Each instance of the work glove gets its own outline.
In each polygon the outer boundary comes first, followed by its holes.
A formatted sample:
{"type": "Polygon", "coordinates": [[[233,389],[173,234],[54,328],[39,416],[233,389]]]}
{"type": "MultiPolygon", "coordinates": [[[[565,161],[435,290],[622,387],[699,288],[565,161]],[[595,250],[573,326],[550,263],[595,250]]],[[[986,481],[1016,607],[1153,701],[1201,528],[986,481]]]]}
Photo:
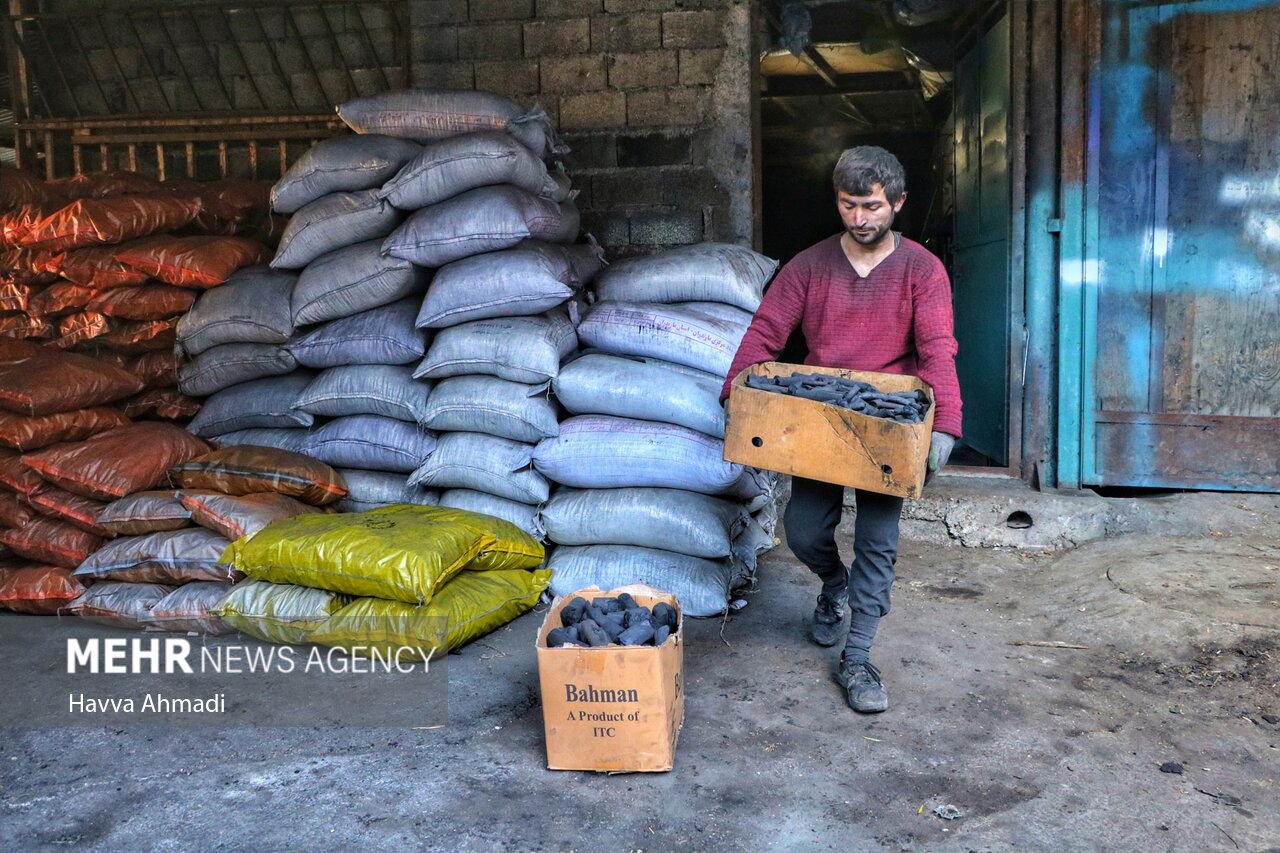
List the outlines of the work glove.
{"type": "Polygon", "coordinates": [[[931,481],[938,471],[947,464],[956,440],[953,436],[945,433],[934,431],[931,436],[931,444],[927,464],[927,469],[925,481],[926,486],[931,481]]]}

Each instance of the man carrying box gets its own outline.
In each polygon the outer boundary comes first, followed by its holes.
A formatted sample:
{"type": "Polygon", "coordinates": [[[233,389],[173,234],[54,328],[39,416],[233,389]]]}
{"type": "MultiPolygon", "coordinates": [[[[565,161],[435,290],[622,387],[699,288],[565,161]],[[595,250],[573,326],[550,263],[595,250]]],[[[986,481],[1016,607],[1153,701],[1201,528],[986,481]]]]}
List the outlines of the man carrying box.
{"type": "MultiPolygon", "coordinates": [[[[865,371],[915,375],[933,387],[936,406],[926,482],[944,466],[961,431],[961,401],[954,360],[956,352],[949,279],[940,261],[923,246],[890,229],[905,200],[905,174],[897,157],[880,147],[862,146],[844,151],[833,174],[838,211],[846,229],[800,253],[784,266],[770,286],[736,354],[720,399],[727,399],[733,378],[748,366],[777,359],[795,328],[802,328],[810,349],[805,364],[865,371]]],[[[835,538],[844,500],[844,486],[795,477],[784,521],[789,548],[823,581],[811,628],[813,641],[829,647],[846,638],[837,676],[854,711],[869,713],[887,710],[888,702],[879,671],[870,663],[869,655],[881,617],[889,612],[903,498],[856,489],[854,560],[848,568],[841,560],[835,538]],[[846,600],[852,613],[848,632],[842,631],[846,600]]]]}

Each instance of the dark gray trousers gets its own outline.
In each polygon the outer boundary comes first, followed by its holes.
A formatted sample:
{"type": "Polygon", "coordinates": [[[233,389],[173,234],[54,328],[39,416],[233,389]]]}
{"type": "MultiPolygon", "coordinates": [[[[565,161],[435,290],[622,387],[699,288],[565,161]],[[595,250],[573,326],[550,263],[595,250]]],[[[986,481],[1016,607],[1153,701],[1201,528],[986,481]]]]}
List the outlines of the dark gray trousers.
{"type": "Polygon", "coordinates": [[[904,499],[856,489],[856,509],[854,555],[852,565],[846,568],[840,557],[834,533],[841,517],[845,489],[841,486],[795,477],[792,481],[792,495],[783,517],[788,545],[797,558],[822,579],[826,591],[835,592],[847,584],[849,605],[852,613],[875,617],[886,615],[890,610],[890,595],[899,543],[899,521],[904,499]]]}

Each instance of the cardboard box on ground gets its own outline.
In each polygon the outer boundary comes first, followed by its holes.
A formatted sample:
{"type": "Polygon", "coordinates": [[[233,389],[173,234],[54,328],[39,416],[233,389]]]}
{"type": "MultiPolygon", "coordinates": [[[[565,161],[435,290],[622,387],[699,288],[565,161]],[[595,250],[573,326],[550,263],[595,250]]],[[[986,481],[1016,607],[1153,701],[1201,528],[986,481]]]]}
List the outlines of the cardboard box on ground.
{"type": "Polygon", "coordinates": [[[612,771],[668,771],[674,766],[675,750],[684,715],[683,654],[684,640],[684,617],[676,597],[637,583],[605,592],[593,586],[555,599],[539,631],[536,647],[549,769],[612,771]],[[630,593],[640,605],[650,607],[662,601],[676,608],[681,618],[677,629],[663,646],[547,647],[547,634],[561,625],[561,609],[577,596],[588,600],[625,594],[630,593]]]}
{"type": "Polygon", "coordinates": [[[743,370],[733,381],[728,404],[724,454],[726,460],[768,470],[911,499],[919,498],[923,489],[934,418],[933,392],[931,386],[914,376],[767,362],[743,370]],[[833,375],[866,382],[887,393],[923,390],[932,402],[922,424],[910,424],[874,417],[812,400],[746,387],[747,376],[786,377],[798,372],[833,375]]]}

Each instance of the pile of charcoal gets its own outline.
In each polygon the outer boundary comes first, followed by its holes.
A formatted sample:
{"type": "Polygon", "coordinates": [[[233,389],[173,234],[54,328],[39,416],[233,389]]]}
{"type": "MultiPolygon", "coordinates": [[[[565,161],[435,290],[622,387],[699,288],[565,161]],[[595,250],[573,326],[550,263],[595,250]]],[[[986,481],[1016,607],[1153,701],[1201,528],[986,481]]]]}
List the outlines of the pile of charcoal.
{"type": "Polygon", "coordinates": [[[630,594],[622,593],[616,597],[601,597],[589,602],[581,597],[574,597],[560,612],[562,626],[549,632],[547,640],[548,647],[576,646],[599,647],[615,644],[624,646],[661,645],[678,629],[679,616],[675,608],[661,601],[651,608],[638,604],[630,594]]]}
{"type": "Polygon", "coordinates": [[[889,419],[896,422],[914,424],[922,423],[930,406],[929,398],[922,390],[889,394],[868,383],[826,374],[794,373],[788,377],[749,376],[746,383],[749,388],[775,393],[787,394],[847,409],[874,417],[889,419]]]}

